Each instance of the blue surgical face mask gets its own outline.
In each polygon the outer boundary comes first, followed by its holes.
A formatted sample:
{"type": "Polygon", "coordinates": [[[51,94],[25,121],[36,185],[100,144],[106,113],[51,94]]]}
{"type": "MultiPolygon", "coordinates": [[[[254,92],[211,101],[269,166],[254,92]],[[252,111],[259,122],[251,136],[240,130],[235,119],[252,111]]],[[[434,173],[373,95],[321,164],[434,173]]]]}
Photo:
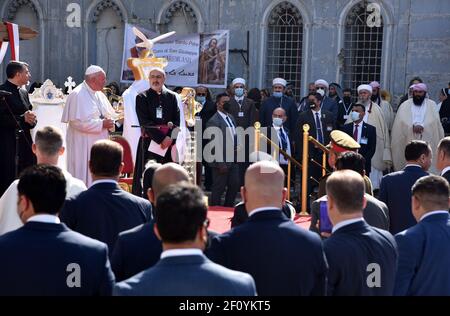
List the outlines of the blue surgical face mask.
{"type": "Polygon", "coordinates": [[[281,98],[283,96],[283,92],[273,92],[273,96],[277,98],[281,98]]]}
{"type": "Polygon", "coordinates": [[[358,121],[360,118],[360,113],[355,111],[352,111],[351,114],[351,120],[354,122],[358,121]]]}
{"type": "Polygon", "coordinates": [[[236,88],[235,91],[234,90],[236,96],[238,97],[242,97],[244,94],[244,89],[242,88],[236,88]]]}
{"type": "Polygon", "coordinates": [[[206,101],[206,97],[204,96],[196,96],[196,101],[202,104],[203,105],[206,101]]]}
{"type": "Polygon", "coordinates": [[[274,118],[273,119],[273,125],[277,127],[281,127],[283,124],[283,119],[281,118],[276,117],[274,118]]]}

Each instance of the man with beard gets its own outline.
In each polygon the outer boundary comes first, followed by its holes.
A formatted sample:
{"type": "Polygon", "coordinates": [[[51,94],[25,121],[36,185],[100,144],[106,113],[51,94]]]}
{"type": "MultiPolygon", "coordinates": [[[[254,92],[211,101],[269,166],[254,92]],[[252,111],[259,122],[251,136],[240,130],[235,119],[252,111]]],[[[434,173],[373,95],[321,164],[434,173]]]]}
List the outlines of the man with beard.
{"type": "MultiPolygon", "coordinates": [[[[367,124],[374,126],[376,129],[376,134],[377,138],[376,143],[376,150],[371,162],[371,167],[370,178],[374,190],[379,189],[380,182],[384,171],[389,168],[392,162],[390,140],[388,128],[380,107],[375,102],[371,101],[372,89],[371,85],[363,84],[358,87],[358,102],[364,105],[366,112],[363,121],[367,124]]],[[[351,123],[351,119],[347,119],[347,123],[351,123]]]]}
{"type": "Polygon", "coordinates": [[[381,109],[385,118],[389,131],[391,131],[395,116],[391,104],[381,98],[380,91],[381,87],[379,82],[375,81],[369,83],[373,90],[371,100],[380,106],[381,109]]]}
{"type": "MultiPolygon", "coordinates": [[[[411,140],[420,140],[428,142],[435,153],[439,142],[444,136],[444,131],[439,119],[439,115],[435,110],[435,102],[426,98],[427,86],[423,83],[419,83],[412,86],[413,97],[404,102],[398,110],[392,130],[392,157],[395,171],[400,170],[405,166],[406,162],[403,154],[406,146],[411,140]]],[[[436,155],[429,172],[437,174],[435,167],[436,163],[436,155]]]]}
{"type": "Polygon", "coordinates": [[[316,90],[319,93],[323,96],[322,105],[321,104],[322,109],[326,110],[327,111],[332,112],[334,121],[336,121],[338,114],[338,105],[336,101],[334,99],[327,96],[328,94],[329,86],[328,82],[322,79],[319,79],[315,81],[316,90]]]}

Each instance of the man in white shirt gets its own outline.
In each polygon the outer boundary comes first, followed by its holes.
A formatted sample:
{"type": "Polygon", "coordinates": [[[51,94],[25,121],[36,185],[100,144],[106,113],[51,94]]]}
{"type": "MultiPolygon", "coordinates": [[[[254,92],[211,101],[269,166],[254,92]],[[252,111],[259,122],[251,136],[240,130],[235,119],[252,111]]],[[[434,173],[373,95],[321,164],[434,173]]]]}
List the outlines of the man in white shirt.
{"type": "Polygon", "coordinates": [[[207,239],[207,229],[209,222],[206,217],[207,209],[201,189],[186,182],[181,184],[172,185],[167,188],[158,196],[156,205],[156,224],[154,228],[155,234],[162,240],[163,248],[160,261],[154,266],[116,285],[115,290],[115,295],[128,296],[133,295],[146,296],[256,296],[255,284],[253,279],[249,274],[228,269],[212,262],[203,255],[207,239]]]}
{"type": "Polygon", "coordinates": [[[363,218],[363,210],[366,206],[365,189],[363,177],[355,171],[349,170],[334,171],[327,180],[326,187],[328,199],[327,207],[329,219],[333,225],[332,234],[324,243],[324,249],[329,266],[328,279],[328,289],[327,294],[331,296],[373,296],[378,295],[385,296],[393,294],[397,257],[397,246],[394,238],[389,232],[369,226],[363,218]],[[374,270],[380,273],[372,274],[374,270]]]}
{"type": "MultiPolygon", "coordinates": [[[[47,126],[37,130],[35,138],[35,142],[32,146],[32,152],[36,155],[38,164],[45,164],[57,166],[59,157],[63,154],[65,149],[63,146],[63,135],[61,131],[55,127],[47,126]]],[[[17,204],[17,187],[19,180],[15,180],[4,193],[0,199],[0,235],[18,228],[23,225],[21,219],[19,218],[17,204]]],[[[66,185],[67,197],[71,197],[87,189],[86,186],[81,180],[73,177],[69,172],[62,170],[64,176],[66,180],[66,185]]]]}

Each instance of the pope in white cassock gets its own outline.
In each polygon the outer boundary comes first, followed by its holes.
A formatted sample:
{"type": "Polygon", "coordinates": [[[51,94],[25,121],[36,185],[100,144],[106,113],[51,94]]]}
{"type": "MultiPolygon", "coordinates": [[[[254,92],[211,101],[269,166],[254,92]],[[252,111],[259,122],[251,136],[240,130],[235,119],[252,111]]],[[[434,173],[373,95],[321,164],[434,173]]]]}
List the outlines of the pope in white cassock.
{"type": "Polygon", "coordinates": [[[404,153],[406,145],[412,140],[422,140],[428,142],[434,154],[433,163],[430,169],[431,173],[439,174],[435,167],[437,147],[439,142],[444,136],[444,131],[440,121],[439,114],[435,111],[436,103],[426,97],[427,87],[424,83],[420,83],[412,85],[413,97],[402,103],[398,110],[392,129],[392,144],[391,142],[394,170],[401,170],[406,164],[404,153]]]}
{"type": "Polygon", "coordinates": [[[107,139],[109,135],[109,130],[114,127],[114,121],[118,117],[106,96],[102,91],[106,82],[106,75],[103,69],[98,66],[92,65],[86,69],[84,82],[77,86],[68,97],[65,106],[61,121],[68,124],[66,140],[67,150],[67,170],[75,177],[84,181],[89,188],[92,181],[88,165],[92,145],[98,140],[107,139]]]}
{"type": "MultiPolygon", "coordinates": [[[[376,129],[376,151],[371,161],[371,169],[369,177],[372,183],[373,189],[379,189],[380,183],[383,176],[383,171],[390,167],[392,162],[389,131],[387,123],[380,106],[371,100],[372,88],[369,84],[363,84],[358,87],[358,96],[359,102],[365,106],[366,110],[363,121],[370,125],[374,126],[376,129]]],[[[347,123],[351,122],[350,118],[347,123]]]]}

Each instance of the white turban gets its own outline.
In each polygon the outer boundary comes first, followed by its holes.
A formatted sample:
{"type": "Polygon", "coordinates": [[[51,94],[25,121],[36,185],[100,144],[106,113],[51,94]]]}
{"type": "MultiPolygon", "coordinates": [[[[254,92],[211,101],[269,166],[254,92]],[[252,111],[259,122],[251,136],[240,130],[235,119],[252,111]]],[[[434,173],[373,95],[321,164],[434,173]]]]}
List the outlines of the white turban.
{"type": "Polygon", "coordinates": [[[365,84],[363,84],[359,86],[358,87],[357,89],[358,93],[363,90],[365,90],[369,92],[371,95],[373,91],[373,90],[371,85],[365,84]]]}
{"type": "Polygon", "coordinates": [[[285,80],[281,78],[276,78],[274,79],[273,80],[273,86],[276,85],[281,85],[285,87],[286,87],[287,83],[286,80],[285,80]]]}
{"type": "Polygon", "coordinates": [[[153,71],[157,71],[164,75],[164,77],[166,77],[166,73],[165,73],[164,69],[163,69],[159,67],[151,67],[149,70],[148,74],[151,75],[149,74],[153,71]]]}
{"type": "Polygon", "coordinates": [[[242,78],[235,78],[232,82],[232,86],[234,86],[236,84],[241,84],[245,86],[246,85],[246,81],[242,78]]]}
{"type": "Polygon", "coordinates": [[[329,86],[328,82],[322,79],[317,80],[315,81],[315,85],[318,86],[318,85],[325,86],[328,90],[329,86]]]}
{"type": "Polygon", "coordinates": [[[101,72],[105,73],[105,72],[100,66],[94,65],[89,66],[86,70],[85,73],[86,76],[101,72]]]}

